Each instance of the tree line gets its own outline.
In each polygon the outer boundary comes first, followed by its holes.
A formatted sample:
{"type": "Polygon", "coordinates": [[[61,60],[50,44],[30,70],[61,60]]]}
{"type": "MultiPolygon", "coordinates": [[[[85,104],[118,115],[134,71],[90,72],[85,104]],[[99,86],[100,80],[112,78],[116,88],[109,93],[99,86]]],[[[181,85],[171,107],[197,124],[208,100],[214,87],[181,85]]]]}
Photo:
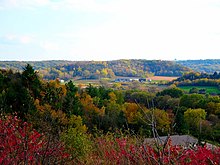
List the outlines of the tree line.
{"type": "Polygon", "coordinates": [[[204,60],[184,60],[176,61],[177,63],[189,68],[196,72],[202,72],[210,74],[214,73],[216,71],[220,72],[220,60],[218,59],[206,59],[204,60]]]}
{"type": "Polygon", "coordinates": [[[177,86],[215,86],[219,88],[220,82],[220,71],[219,73],[215,71],[213,74],[204,73],[194,72],[190,72],[186,73],[182,76],[171,82],[168,83],[170,84],[175,84],[177,86]]]}
{"type": "MultiPolygon", "coordinates": [[[[184,73],[190,71],[188,68],[176,63],[173,61],[151,60],[116,60],[112,61],[38,61],[28,62],[29,64],[33,66],[35,70],[39,71],[39,76],[44,79],[53,80],[57,78],[67,80],[75,77],[79,77],[85,79],[115,78],[115,76],[136,77],[146,77],[150,75],[163,76],[180,76],[184,73]]],[[[11,61],[0,61],[0,68],[7,69],[11,69],[15,71],[22,71],[25,66],[27,62],[11,61]]]]}

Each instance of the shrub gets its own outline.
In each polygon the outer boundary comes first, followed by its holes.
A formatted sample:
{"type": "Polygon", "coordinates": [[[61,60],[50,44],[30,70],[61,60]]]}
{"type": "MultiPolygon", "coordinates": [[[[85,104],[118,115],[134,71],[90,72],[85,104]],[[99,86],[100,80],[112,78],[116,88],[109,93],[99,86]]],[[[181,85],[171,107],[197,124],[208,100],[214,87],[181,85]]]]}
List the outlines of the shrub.
{"type": "Polygon", "coordinates": [[[62,140],[65,144],[67,152],[72,155],[72,159],[79,159],[86,157],[90,152],[92,148],[92,145],[88,134],[87,133],[87,128],[82,122],[82,118],[79,116],[72,115],[69,120],[69,127],[66,131],[61,134],[61,138],[62,140]]]}
{"type": "Polygon", "coordinates": [[[61,163],[70,156],[64,152],[64,148],[63,144],[59,142],[55,143],[50,143],[50,137],[49,139],[32,128],[32,125],[26,122],[23,122],[15,116],[8,116],[4,117],[0,117],[0,121],[0,164],[53,164],[57,164],[61,163]]]}
{"type": "Polygon", "coordinates": [[[204,148],[200,146],[192,148],[185,148],[181,146],[171,146],[171,141],[168,140],[167,146],[158,146],[160,147],[145,145],[139,145],[132,142],[127,138],[116,138],[109,141],[105,138],[100,138],[97,142],[97,155],[95,160],[90,160],[94,163],[99,164],[105,163],[103,164],[161,164],[165,165],[172,164],[201,164],[205,165],[214,164],[219,164],[220,160],[220,149],[218,148],[213,150],[209,149],[205,146],[204,148]]]}

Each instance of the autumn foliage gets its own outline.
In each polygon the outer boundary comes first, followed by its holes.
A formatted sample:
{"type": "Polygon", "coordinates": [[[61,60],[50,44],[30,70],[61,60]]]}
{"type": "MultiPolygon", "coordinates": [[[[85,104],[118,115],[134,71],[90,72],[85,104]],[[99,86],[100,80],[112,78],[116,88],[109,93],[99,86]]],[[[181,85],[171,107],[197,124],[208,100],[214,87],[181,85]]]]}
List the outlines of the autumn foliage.
{"type": "MultiPolygon", "coordinates": [[[[120,138],[110,137],[95,138],[93,142],[93,151],[87,154],[82,163],[88,164],[91,163],[101,164],[105,163],[110,164],[196,164],[204,164],[202,165],[211,164],[216,165],[220,163],[220,148],[211,149],[199,146],[190,148],[186,148],[179,146],[172,146],[170,140],[165,147],[162,146],[159,148],[152,146],[142,144],[140,139],[128,137],[120,138]]],[[[15,116],[7,116],[0,119],[0,164],[49,164],[53,164],[55,163],[60,164],[69,162],[70,158],[69,154],[65,153],[65,146],[60,143],[50,143],[47,137],[33,129],[31,124],[22,121],[15,116]]]]}
{"type": "Polygon", "coordinates": [[[92,164],[196,164],[220,164],[220,150],[216,145],[215,149],[200,146],[188,148],[180,146],[172,146],[170,141],[161,147],[159,144],[153,145],[149,145],[143,144],[144,138],[151,137],[157,138],[164,135],[183,134],[188,133],[198,138],[199,142],[206,140],[220,144],[220,96],[215,96],[192,94],[183,94],[177,87],[169,88],[159,93],[150,93],[145,91],[133,90],[115,90],[103,87],[95,87],[90,84],[86,89],[78,87],[71,81],[63,85],[58,79],[49,82],[41,80],[32,67],[28,65],[22,74],[10,71],[0,70],[0,164],[92,164]]]}
{"type": "Polygon", "coordinates": [[[15,116],[8,116],[0,118],[0,164],[18,164],[22,163],[27,164],[47,164],[60,163],[66,159],[69,155],[64,152],[64,148],[62,143],[50,143],[49,139],[32,128],[32,125],[26,122],[23,122],[15,116]]]}
{"type": "Polygon", "coordinates": [[[109,141],[105,139],[99,139],[98,143],[98,147],[100,151],[99,155],[101,155],[100,159],[95,159],[98,160],[94,163],[99,163],[104,162],[108,164],[150,164],[154,165],[161,164],[165,165],[172,164],[180,164],[203,165],[210,165],[208,164],[216,165],[220,163],[220,149],[218,148],[212,149],[208,149],[205,145],[204,147],[200,146],[189,148],[185,148],[181,146],[171,146],[171,141],[167,143],[164,149],[162,145],[159,149],[154,146],[144,145],[143,144],[139,145],[132,141],[132,142],[125,138],[116,138],[109,141]]]}

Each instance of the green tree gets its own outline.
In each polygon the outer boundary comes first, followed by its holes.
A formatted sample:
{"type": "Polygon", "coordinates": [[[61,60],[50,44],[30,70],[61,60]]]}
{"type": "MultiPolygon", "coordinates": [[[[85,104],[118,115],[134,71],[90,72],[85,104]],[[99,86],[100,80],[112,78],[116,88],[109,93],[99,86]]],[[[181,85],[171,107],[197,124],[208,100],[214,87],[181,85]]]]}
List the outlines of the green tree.
{"type": "Polygon", "coordinates": [[[74,114],[75,115],[82,115],[82,112],[80,106],[81,108],[81,104],[80,102],[78,94],[77,96],[78,90],[78,88],[74,85],[72,81],[69,81],[66,85],[65,83],[66,89],[66,94],[64,98],[62,109],[67,115],[68,116],[70,116],[74,114]]]}
{"type": "Polygon", "coordinates": [[[157,93],[157,96],[161,96],[168,95],[174,98],[178,98],[182,96],[183,96],[184,93],[183,92],[181,89],[175,87],[173,88],[169,88],[165,89],[162,91],[157,93]]]}
{"type": "Polygon", "coordinates": [[[22,75],[19,73],[8,72],[7,74],[8,78],[7,84],[4,90],[2,91],[1,92],[3,100],[4,98],[3,111],[6,113],[12,113],[17,112],[19,117],[20,116],[23,119],[25,119],[27,114],[30,113],[34,112],[36,110],[34,104],[34,99],[31,95],[31,91],[26,88],[23,83],[22,79],[22,75]]]}
{"type": "Polygon", "coordinates": [[[194,109],[188,108],[190,109],[186,109],[188,110],[184,112],[184,119],[189,128],[189,130],[191,130],[193,134],[193,130],[194,131],[198,132],[199,131],[201,122],[206,119],[206,114],[205,110],[200,108],[196,109],[194,109]]]}
{"type": "Polygon", "coordinates": [[[189,92],[190,94],[194,93],[198,93],[199,91],[199,89],[195,87],[194,87],[190,89],[189,92]]]}
{"type": "Polygon", "coordinates": [[[113,131],[117,129],[123,128],[123,125],[124,127],[126,120],[123,111],[123,106],[117,103],[117,98],[114,92],[110,92],[109,95],[110,99],[109,97],[107,104],[106,103],[105,114],[103,117],[103,128],[101,128],[105,131],[109,131],[109,130],[113,131]]]}
{"type": "Polygon", "coordinates": [[[178,133],[179,134],[183,134],[187,133],[188,129],[186,122],[184,120],[184,112],[188,109],[185,107],[178,107],[174,109],[175,118],[174,119],[174,131],[178,133]]]}
{"type": "Polygon", "coordinates": [[[47,103],[47,104],[51,105],[53,109],[57,110],[61,110],[63,105],[64,97],[66,94],[66,89],[65,85],[60,84],[60,81],[58,80],[50,80],[49,82],[45,82],[43,85],[43,90],[41,92],[41,98],[42,96],[41,103],[43,104],[47,103]]]}
{"type": "Polygon", "coordinates": [[[173,99],[170,97],[172,96],[166,95],[164,96],[160,96],[156,97],[156,104],[159,109],[164,109],[165,110],[169,108],[169,104],[168,106],[169,100],[173,99]]]}
{"type": "Polygon", "coordinates": [[[69,120],[69,125],[67,130],[61,134],[61,139],[65,144],[67,152],[68,152],[71,154],[72,158],[76,158],[81,159],[90,153],[92,149],[92,145],[90,139],[89,134],[87,134],[87,128],[84,124],[83,126],[82,118],[79,116],[72,115],[69,120]]]}
{"type": "Polygon", "coordinates": [[[83,72],[83,76],[85,77],[86,80],[90,75],[90,71],[88,70],[84,70],[83,72]]]}
{"type": "Polygon", "coordinates": [[[204,108],[205,105],[203,103],[205,102],[203,102],[205,99],[204,95],[196,94],[191,94],[187,95],[183,95],[180,100],[180,106],[184,106],[188,108],[204,108]]]}
{"type": "Polygon", "coordinates": [[[22,82],[25,88],[26,87],[30,92],[30,93],[34,99],[38,98],[40,95],[41,87],[41,83],[37,74],[33,68],[30,64],[26,64],[28,65],[24,68],[24,72],[23,70],[21,77],[22,75],[22,82]]]}
{"type": "Polygon", "coordinates": [[[127,102],[130,101],[143,105],[147,106],[147,108],[150,108],[154,106],[153,103],[154,105],[154,96],[155,98],[154,94],[141,91],[134,91],[129,94],[129,90],[125,96],[126,97],[127,97],[125,101],[127,102]]]}

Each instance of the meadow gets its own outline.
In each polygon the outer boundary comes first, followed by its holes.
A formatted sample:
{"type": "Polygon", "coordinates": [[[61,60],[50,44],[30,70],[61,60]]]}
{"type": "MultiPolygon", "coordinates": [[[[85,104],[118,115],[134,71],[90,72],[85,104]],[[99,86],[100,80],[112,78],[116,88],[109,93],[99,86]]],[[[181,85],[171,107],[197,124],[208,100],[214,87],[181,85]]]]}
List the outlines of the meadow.
{"type": "Polygon", "coordinates": [[[180,86],[179,88],[187,92],[188,94],[190,90],[190,89],[195,88],[199,89],[198,90],[202,89],[206,89],[206,93],[213,94],[220,94],[220,91],[218,87],[214,86],[180,86]]]}

